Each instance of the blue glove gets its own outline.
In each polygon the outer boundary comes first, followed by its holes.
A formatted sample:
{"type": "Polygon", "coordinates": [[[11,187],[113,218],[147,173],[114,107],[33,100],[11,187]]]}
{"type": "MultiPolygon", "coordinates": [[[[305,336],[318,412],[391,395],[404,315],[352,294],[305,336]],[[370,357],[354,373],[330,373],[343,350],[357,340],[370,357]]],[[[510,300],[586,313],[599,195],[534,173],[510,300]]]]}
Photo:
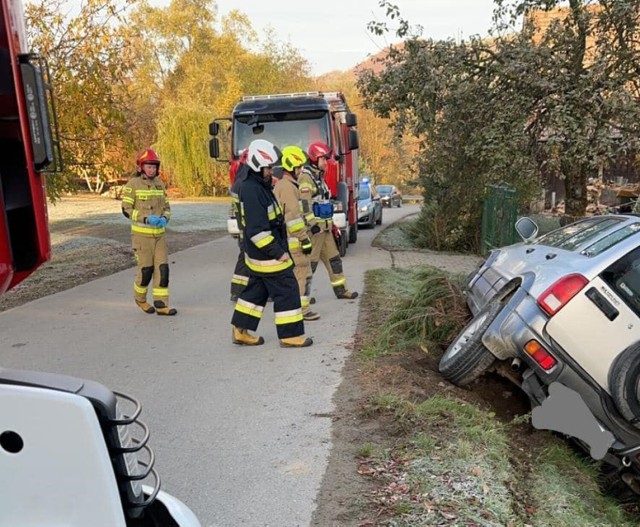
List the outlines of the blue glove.
{"type": "Polygon", "coordinates": [[[146,223],[149,225],[154,226],[158,226],[161,218],[159,216],[155,215],[151,215],[146,218],[146,223]]]}
{"type": "Polygon", "coordinates": [[[161,216],[158,221],[156,225],[158,227],[162,227],[162,228],[166,227],[166,226],[168,222],[167,218],[163,216],[161,216]]]}

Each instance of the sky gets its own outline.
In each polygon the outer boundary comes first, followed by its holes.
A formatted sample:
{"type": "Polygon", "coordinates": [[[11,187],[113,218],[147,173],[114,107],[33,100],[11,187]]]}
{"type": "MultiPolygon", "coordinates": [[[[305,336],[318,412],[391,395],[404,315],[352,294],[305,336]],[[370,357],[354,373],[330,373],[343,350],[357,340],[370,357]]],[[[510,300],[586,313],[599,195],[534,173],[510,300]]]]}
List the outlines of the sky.
{"type": "MultiPolygon", "coordinates": [[[[384,11],[379,6],[379,0],[324,0],[317,2],[306,2],[298,0],[216,0],[219,15],[224,17],[230,10],[237,9],[247,15],[260,36],[270,27],[275,32],[279,41],[290,42],[310,62],[312,74],[317,75],[336,70],[348,70],[397,40],[394,35],[379,37],[371,34],[367,29],[367,23],[373,20],[385,21],[384,11]]],[[[424,27],[423,36],[438,39],[454,39],[467,38],[472,35],[486,36],[490,27],[494,4],[492,0],[390,0],[400,8],[401,15],[413,25],[419,24],[424,27]]]]}

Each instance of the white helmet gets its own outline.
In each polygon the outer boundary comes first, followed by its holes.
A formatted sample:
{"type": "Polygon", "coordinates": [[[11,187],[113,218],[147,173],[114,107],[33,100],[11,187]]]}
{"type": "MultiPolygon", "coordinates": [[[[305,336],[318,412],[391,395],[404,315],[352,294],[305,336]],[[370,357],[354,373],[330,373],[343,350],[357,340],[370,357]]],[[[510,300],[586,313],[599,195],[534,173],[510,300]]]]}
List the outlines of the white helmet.
{"type": "Polygon", "coordinates": [[[262,167],[272,167],[278,162],[279,156],[277,148],[269,141],[262,139],[258,139],[253,141],[249,144],[246,164],[255,172],[261,172],[262,167]]]}

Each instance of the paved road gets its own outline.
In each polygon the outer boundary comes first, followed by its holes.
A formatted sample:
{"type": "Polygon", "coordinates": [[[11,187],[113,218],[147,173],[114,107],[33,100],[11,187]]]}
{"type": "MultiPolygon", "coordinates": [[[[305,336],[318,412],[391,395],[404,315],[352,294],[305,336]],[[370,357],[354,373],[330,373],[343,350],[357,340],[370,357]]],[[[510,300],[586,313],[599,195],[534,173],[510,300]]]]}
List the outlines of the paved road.
{"type": "MultiPolygon", "coordinates": [[[[333,395],[341,379],[341,372],[356,326],[360,299],[353,301],[335,300],[324,270],[317,271],[313,290],[321,320],[307,324],[307,333],[317,340],[313,347],[301,350],[279,349],[270,307],[259,328],[267,343],[259,348],[241,348],[230,344],[230,321],[233,305],[229,300],[229,279],[237,254],[236,241],[226,237],[171,255],[171,300],[180,312],[174,319],[144,314],[133,305],[131,294],[134,270],[127,270],[36,301],[0,314],[0,365],[7,367],[63,373],[98,381],[113,389],[134,395],[143,402],[143,418],[152,429],[151,445],[157,455],[157,468],[163,479],[163,489],[185,501],[199,517],[203,526],[282,527],[309,525],[331,445],[330,427],[333,395]]],[[[362,291],[365,270],[392,265],[390,253],[369,246],[378,229],[362,231],[344,260],[349,288],[362,291]]],[[[384,224],[419,210],[416,205],[384,210],[384,224]]]]}

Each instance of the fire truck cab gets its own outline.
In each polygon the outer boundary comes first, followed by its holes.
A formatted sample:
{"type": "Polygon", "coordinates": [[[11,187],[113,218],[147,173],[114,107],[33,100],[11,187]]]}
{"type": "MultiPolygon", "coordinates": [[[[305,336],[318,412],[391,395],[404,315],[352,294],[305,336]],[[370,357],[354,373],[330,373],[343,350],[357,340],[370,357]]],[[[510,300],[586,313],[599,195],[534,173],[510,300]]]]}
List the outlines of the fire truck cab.
{"type": "Polygon", "coordinates": [[[340,228],[344,246],[340,248],[343,255],[348,243],[355,243],[357,239],[358,150],[357,118],[349,109],[344,94],[337,92],[305,92],[298,93],[246,96],[234,107],[231,117],[216,119],[209,125],[209,132],[213,137],[210,142],[210,156],[219,159],[220,151],[218,135],[220,131],[219,121],[231,121],[229,138],[230,146],[229,158],[231,182],[235,176],[241,154],[254,139],[266,139],[280,148],[290,145],[297,145],[306,151],[312,142],[323,142],[331,148],[332,155],[327,164],[325,179],[334,203],[334,224],[340,228]]]}
{"type": "Polygon", "coordinates": [[[27,52],[27,45],[23,22],[22,6],[18,0],[0,0],[0,252],[0,294],[19,283],[50,257],[50,245],[47,218],[44,173],[60,169],[58,144],[53,134],[49,111],[53,104],[46,66],[38,56],[27,52]]]}

